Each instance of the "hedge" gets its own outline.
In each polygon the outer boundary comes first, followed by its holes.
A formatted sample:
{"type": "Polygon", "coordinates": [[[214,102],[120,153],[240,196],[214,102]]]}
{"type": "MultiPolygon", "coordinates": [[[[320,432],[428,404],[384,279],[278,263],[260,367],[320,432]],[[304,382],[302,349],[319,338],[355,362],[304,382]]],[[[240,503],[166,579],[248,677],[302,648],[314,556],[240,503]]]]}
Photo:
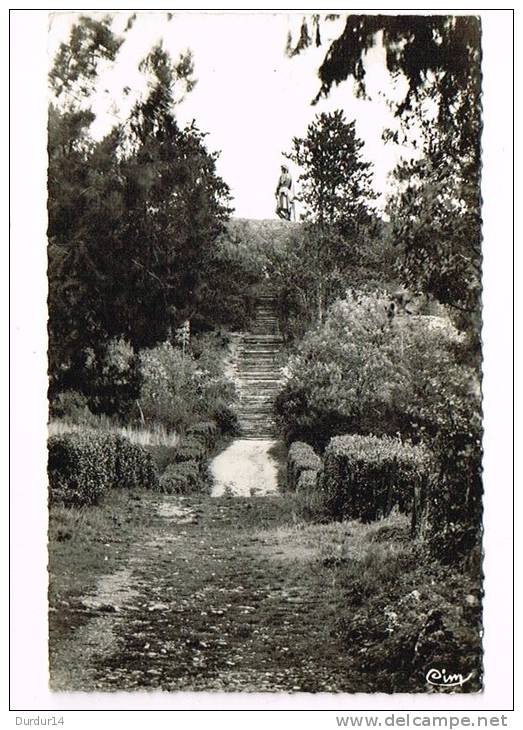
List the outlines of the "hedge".
{"type": "Polygon", "coordinates": [[[321,468],[322,463],[320,457],[316,455],[312,447],[305,443],[301,442],[295,442],[289,447],[287,462],[287,481],[289,488],[293,491],[297,489],[300,478],[304,472],[310,471],[316,474],[321,468]]]}
{"type": "Polygon", "coordinates": [[[96,504],[104,493],[112,487],[156,489],[159,485],[158,476],[151,457],[143,448],[118,435],[87,429],[83,430],[50,437],[48,441],[49,456],[48,460],[49,494],[50,503],[61,503],[67,506],[79,506],[96,504]]]}
{"type": "Polygon", "coordinates": [[[324,473],[320,484],[326,513],[334,519],[355,518],[370,521],[388,515],[394,506],[404,513],[412,512],[414,492],[420,489],[430,478],[432,465],[430,452],[423,447],[401,442],[398,438],[355,435],[334,436],[328,444],[324,456],[324,473]]]}
{"type": "Polygon", "coordinates": [[[311,470],[307,469],[307,470],[302,471],[298,479],[296,490],[299,492],[304,492],[304,493],[313,491],[317,489],[318,477],[319,472],[315,470],[311,470]]]}
{"type": "Polygon", "coordinates": [[[219,434],[218,426],[211,421],[197,423],[190,427],[177,446],[174,459],[166,468],[161,478],[160,483],[162,491],[171,494],[185,494],[197,491],[208,491],[210,480],[208,469],[208,454],[215,447],[219,434]]]}

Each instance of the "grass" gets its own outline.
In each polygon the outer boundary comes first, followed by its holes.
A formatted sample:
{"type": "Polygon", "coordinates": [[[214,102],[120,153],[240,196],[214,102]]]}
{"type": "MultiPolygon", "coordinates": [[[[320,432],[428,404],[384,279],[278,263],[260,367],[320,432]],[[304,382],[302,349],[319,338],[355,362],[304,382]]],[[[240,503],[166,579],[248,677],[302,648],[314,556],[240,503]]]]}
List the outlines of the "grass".
{"type": "Polygon", "coordinates": [[[376,677],[380,677],[380,691],[387,691],[419,692],[428,670],[434,667],[468,675],[472,670],[473,676],[461,691],[472,692],[481,689],[481,601],[479,576],[458,568],[447,568],[430,558],[422,544],[409,539],[410,521],[403,515],[393,514],[387,518],[370,524],[351,522],[345,535],[324,559],[324,566],[331,571],[346,609],[338,617],[336,630],[344,645],[350,661],[358,662],[361,674],[361,684],[368,687],[368,691],[376,691],[376,677]]]}
{"type": "Polygon", "coordinates": [[[137,538],[135,516],[140,509],[141,495],[123,490],[109,490],[99,505],[84,507],[65,507],[60,505],[52,506],[49,513],[49,596],[51,604],[65,600],[95,585],[97,580],[101,575],[113,572],[125,558],[126,547],[137,538]]]}
{"type": "MultiPolygon", "coordinates": [[[[477,691],[480,687],[480,601],[478,576],[431,562],[420,544],[409,539],[410,520],[397,512],[375,523],[347,522],[312,524],[303,521],[293,492],[267,497],[214,499],[201,495],[183,498],[147,493],[112,491],[100,506],[82,509],[52,508],[50,518],[50,644],[73,674],[78,651],[68,655],[68,642],[80,641],[77,630],[93,616],[81,608],[86,595],[100,596],[100,584],[108,583],[109,575],[131,575],[129,588],[140,594],[116,615],[120,623],[113,655],[96,657],[97,638],[91,653],[100,688],[127,689],[157,686],[166,690],[188,689],[281,690],[371,692],[425,692],[427,667],[439,667],[476,676],[460,690],[477,691]],[[179,523],[170,515],[181,509],[192,511],[193,521],[179,523]],[[150,610],[155,601],[170,608],[150,610]],[[167,657],[159,675],[159,655],[167,657]],[[144,649],[145,642],[153,647],[151,656],[144,649]]],[[[98,622],[106,615],[97,610],[98,622]]]]}
{"type": "Polygon", "coordinates": [[[168,431],[162,424],[155,424],[147,427],[125,426],[116,426],[108,420],[100,417],[85,425],[74,424],[64,419],[53,419],[48,426],[48,432],[49,436],[58,435],[75,431],[82,431],[88,428],[96,428],[121,435],[127,438],[134,444],[146,447],[154,447],[158,446],[171,448],[175,447],[179,440],[179,436],[176,432],[168,431]]]}
{"type": "Polygon", "coordinates": [[[418,692],[427,690],[425,679],[428,669],[435,667],[474,676],[460,691],[473,692],[481,689],[481,597],[479,576],[464,569],[442,566],[427,555],[422,544],[410,539],[410,519],[396,512],[381,520],[368,524],[357,521],[322,524],[308,524],[301,521],[301,509],[297,499],[293,525],[283,525],[275,529],[253,531],[253,536],[270,544],[269,553],[272,559],[294,563],[301,572],[306,566],[324,577],[332,592],[330,600],[333,606],[331,631],[339,640],[348,665],[355,674],[354,681],[360,692],[418,692]]]}

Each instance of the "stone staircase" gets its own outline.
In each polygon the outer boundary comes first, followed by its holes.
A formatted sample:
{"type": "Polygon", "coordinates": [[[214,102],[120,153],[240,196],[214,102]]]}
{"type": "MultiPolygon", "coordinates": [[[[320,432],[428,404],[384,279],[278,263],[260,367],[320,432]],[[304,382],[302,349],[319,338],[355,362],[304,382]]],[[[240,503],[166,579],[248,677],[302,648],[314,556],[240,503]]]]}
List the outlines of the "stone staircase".
{"type": "Polygon", "coordinates": [[[268,290],[259,297],[256,307],[256,315],[252,331],[243,335],[238,354],[237,373],[240,389],[240,401],[238,409],[240,428],[240,437],[246,439],[258,439],[275,438],[277,434],[273,418],[273,403],[281,382],[281,366],[279,360],[282,338],[279,333],[277,319],[275,315],[275,298],[268,290]]]}

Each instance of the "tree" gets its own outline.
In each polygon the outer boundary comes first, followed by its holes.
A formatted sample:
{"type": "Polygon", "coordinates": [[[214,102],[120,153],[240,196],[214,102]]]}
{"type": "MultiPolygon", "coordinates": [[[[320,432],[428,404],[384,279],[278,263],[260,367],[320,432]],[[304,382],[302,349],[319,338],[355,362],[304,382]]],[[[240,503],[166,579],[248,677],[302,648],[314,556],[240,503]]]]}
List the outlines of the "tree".
{"type": "MultiPolygon", "coordinates": [[[[350,77],[355,81],[357,94],[366,96],[366,74],[364,62],[365,53],[380,40],[385,48],[387,67],[392,76],[403,73],[408,83],[406,96],[398,105],[399,114],[410,109],[427,82],[437,79],[443,95],[443,102],[447,107],[461,94],[466,93],[472,106],[479,105],[480,83],[480,19],[474,16],[382,15],[353,15],[347,17],[345,27],[340,36],[332,42],[318,71],[321,85],[314,102],[329,93],[333,85],[338,84],[350,77]]],[[[300,38],[295,51],[300,52],[313,42],[306,28],[308,19],[304,19],[305,28],[300,30],[300,38]]],[[[309,22],[314,26],[318,25],[317,16],[312,16],[309,22]]],[[[329,15],[324,20],[332,20],[339,16],[329,15]]],[[[471,108],[471,116],[476,115],[477,109],[471,108]]]]}
{"type": "MultiPolygon", "coordinates": [[[[481,72],[480,19],[473,16],[349,15],[342,34],[329,46],[318,72],[322,84],[313,103],[329,93],[333,85],[352,77],[358,95],[367,96],[365,62],[365,53],[379,42],[385,47],[387,68],[393,78],[401,76],[408,82],[405,97],[396,104],[395,111],[402,125],[400,133],[384,132],[385,138],[400,142],[421,140],[422,159],[401,164],[396,173],[399,190],[391,204],[400,256],[398,271],[405,284],[435,296],[441,301],[472,316],[477,324],[481,283],[480,227],[480,204],[481,72]]],[[[311,43],[309,34],[301,31],[298,52],[311,43]]],[[[461,325],[470,326],[470,318],[464,317],[461,325]]],[[[317,25],[318,21],[313,18],[308,22],[317,25]]]]}
{"type": "Polygon", "coordinates": [[[49,81],[56,98],[67,97],[70,104],[73,100],[79,103],[86,99],[93,89],[98,73],[99,63],[103,60],[114,61],[124,39],[116,37],[110,27],[112,19],[109,15],[99,21],[86,16],[81,16],[76,24],[72,28],[68,43],[61,43],[49,76],[49,81]]]}
{"type": "Polygon", "coordinates": [[[119,182],[115,168],[115,139],[106,140],[95,155],[96,146],[88,133],[95,116],[89,107],[89,96],[95,85],[100,61],[114,61],[122,42],[111,32],[109,15],[99,21],[82,16],[72,29],[68,43],[61,43],[48,79],[55,98],[49,107],[48,136],[48,194],[49,368],[52,392],[59,382],[65,387],[78,387],[88,357],[87,352],[96,343],[101,347],[106,335],[97,312],[99,301],[96,285],[101,278],[90,251],[92,239],[100,237],[100,227],[105,225],[108,230],[114,230],[119,182]]]}
{"type": "Polygon", "coordinates": [[[294,137],[292,151],[286,156],[302,169],[298,179],[301,191],[300,198],[305,208],[304,218],[308,225],[303,228],[304,255],[303,264],[310,269],[314,281],[317,309],[317,319],[321,321],[332,290],[339,294],[339,285],[345,271],[353,259],[355,250],[373,219],[371,203],[377,196],[371,187],[372,164],[363,160],[362,154],[363,142],[356,137],[355,122],[346,122],[341,111],[318,114],[308,127],[306,138],[294,137]]]}
{"type": "Polygon", "coordinates": [[[109,342],[122,338],[136,350],[163,340],[182,322],[197,310],[198,292],[213,245],[230,213],[228,187],[216,173],[217,154],[207,151],[204,134],[193,124],[181,129],[174,115],[174,107],[194,84],[191,54],[184,54],[174,63],[160,45],[156,45],[140,65],[149,78],[148,94],[136,103],[128,118],[97,143],[90,138],[88,129],[94,115],[75,100],[60,108],[55,104],[50,109],[49,146],[49,304],[50,368],[53,388],[71,387],[86,390],[89,370],[102,367],[109,342]]]}
{"type": "Polygon", "coordinates": [[[305,219],[321,224],[334,225],[345,233],[354,232],[357,227],[368,223],[371,218],[369,203],[377,197],[371,186],[372,174],[372,164],[363,160],[361,152],[364,144],[356,135],[354,121],[347,123],[344,118],[343,112],[338,110],[332,113],[320,113],[308,127],[306,138],[293,138],[293,150],[288,156],[302,171],[299,177],[300,187],[300,198],[305,207],[305,219]]]}
{"type": "Polygon", "coordinates": [[[388,210],[391,221],[393,241],[400,251],[395,268],[405,285],[432,295],[458,313],[454,320],[466,329],[478,330],[481,292],[481,224],[479,188],[479,162],[471,152],[462,153],[452,132],[436,134],[428,128],[423,137],[423,153],[420,158],[400,163],[395,172],[398,190],[389,200],[388,210]]]}

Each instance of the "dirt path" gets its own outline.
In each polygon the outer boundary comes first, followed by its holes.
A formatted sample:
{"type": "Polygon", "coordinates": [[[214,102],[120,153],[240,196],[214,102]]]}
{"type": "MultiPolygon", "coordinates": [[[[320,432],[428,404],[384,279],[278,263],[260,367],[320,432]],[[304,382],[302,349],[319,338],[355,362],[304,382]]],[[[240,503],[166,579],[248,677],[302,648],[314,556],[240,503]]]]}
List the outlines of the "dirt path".
{"type": "Polygon", "coordinates": [[[273,494],[278,492],[278,466],[269,451],[276,446],[276,441],[268,439],[237,439],[215,458],[211,463],[210,468],[213,479],[212,497],[221,496],[228,492],[237,496],[251,496],[273,494]]]}
{"type": "Polygon", "coordinates": [[[118,572],[101,580],[96,590],[63,608],[59,627],[52,636],[52,687],[59,690],[133,690],[138,689],[185,690],[317,692],[350,691],[349,674],[343,652],[332,635],[339,599],[327,569],[318,570],[322,555],[313,529],[304,530],[293,524],[292,502],[284,496],[200,498],[183,499],[148,495],[140,507],[152,510],[147,530],[140,541],[131,545],[118,572]]]}

